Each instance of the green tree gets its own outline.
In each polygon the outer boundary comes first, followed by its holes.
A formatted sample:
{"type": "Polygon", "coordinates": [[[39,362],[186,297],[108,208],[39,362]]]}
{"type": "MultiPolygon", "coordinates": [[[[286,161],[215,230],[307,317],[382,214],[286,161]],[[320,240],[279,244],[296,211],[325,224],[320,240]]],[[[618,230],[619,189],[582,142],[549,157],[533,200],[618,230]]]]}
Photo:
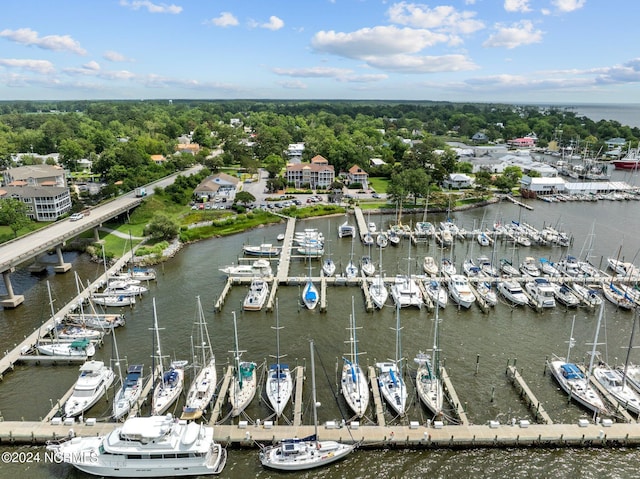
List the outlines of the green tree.
{"type": "Polygon", "coordinates": [[[241,203],[246,206],[248,204],[253,203],[256,199],[254,195],[246,191],[241,191],[235,194],[235,202],[241,203]]]}
{"type": "Polygon", "coordinates": [[[285,164],[284,160],[279,156],[274,154],[270,154],[265,158],[263,162],[263,166],[269,174],[269,178],[275,178],[281,171],[285,164]]]}
{"type": "Polygon", "coordinates": [[[27,205],[18,199],[12,198],[8,198],[0,201],[0,224],[7,226],[13,231],[15,237],[17,237],[17,232],[28,225],[31,221],[29,217],[26,216],[27,212],[27,205]]]}
{"type": "Polygon", "coordinates": [[[176,237],[179,231],[179,225],[165,214],[156,212],[144,230],[144,234],[150,236],[154,241],[170,240],[176,237]]]}

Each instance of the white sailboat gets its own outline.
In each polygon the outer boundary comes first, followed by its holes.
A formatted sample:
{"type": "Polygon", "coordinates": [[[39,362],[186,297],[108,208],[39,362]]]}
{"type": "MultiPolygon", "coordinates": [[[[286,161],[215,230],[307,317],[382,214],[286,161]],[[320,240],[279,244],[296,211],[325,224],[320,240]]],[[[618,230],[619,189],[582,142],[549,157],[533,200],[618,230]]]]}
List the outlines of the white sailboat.
{"type": "Polygon", "coordinates": [[[569,362],[570,353],[572,348],[575,344],[573,337],[573,332],[575,321],[575,315],[572,324],[571,333],[569,341],[569,347],[566,359],[556,357],[546,362],[554,377],[561,387],[572,399],[597,414],[606,414],[608,411],[603,400],[595,388],[591,385],[589,376],[592,371],[597,342],[598,334],[600,328],[603,312],[603,306],[601,306],[595,334],[588,373],[586,376],[575,363],[569,362]]]}
{"type": "Polygon", "coordinates": [[[388,291],[382,276],[382,248],[379,248],[380,259],[379,260],[379,269],[378,267],[379,274],[373,278],[369,285],[369,293],[372,301],[377,308],[380,309],[384,306],[388,298],[388,291]]]}
{"type": "Polygon", "coordinates": [[[355,278],[358,274],[358,268],[355,264],[353,258],[353,252],[354,240],[352,236],[351,252],[350,255],[349,263],[348,261],[346,268],[345,266],[345,273],[347,278],[355,278]]]}
{"type": "Polygon", "coordinates": [[[154,359],[158,360],[160,381],[154,385],[154,389],[152,398],[151,415],[163,415],[178,398],[183,391],[184,383],[184,367],[188,363],[185,361],[176,361],[172,362],[168,371],[164,371],[163,366],[164,357],[162,356],[158,324],[155,298],[153,298],[153,308],[154,328],[156,345],[154,359]]]}
{"type": "Polygon", "coordinates": [[[344,397],[351,410],[354,412],[356,417],[360,418],[364,416],[369,402],[369,391],[366,378],[359,364],[358,357],[361,353],[358,350],[358,342],[356,336],[355,315],[354,301],[352,296],[352,312],[350,316],[350,337],[348,342],[350,346],[350,350],[349,359],[343,358],[344,362],[341,375],[341,389],[344,397]]]}
{"type": "Polygon", "coordinates": [[[143,387],[143,364],[136,364],[128,367],[126,377],[121,381],[122,385],[114,396],[112,412],[113,419],[118,420],[127,414],[140,398],[143,387]]]}
{"type": "Polygon", "coordinates": [[[398,415],[404,416],[406,411],[407,391],[406,385],[403,377],[401,365],[402,361],[401,353],[400,326],[400,307],[396,305],[396,347],[395,360],[389,360],[384,362],[376,363],[378,370],[378,385],[383,397],[398,415]]]}
{"type": "Polygon", "coordinates": [[[302,291],[302,299],[303,303],[307,309],[312,310],[316,307],[319,301],[319,293],[317,288],[313,282],[311,278],[311,259],[306,259],[309,263],[309,268],[308,277],[302,291]]]}
{"type": "Polygon", "coordinates": [[[318,427],[317,408],[321,405],[317,402],[316,395],[315,366],[314,355],[314,342],[310,342],[312,378],[312,390],[314,434],[308,437],[299,439],[297,438],[281,440],[277,445],[262,448],[259,454],[260,463],[265,467],[277,470],[290,471],[306,470],[328,465],[344,458],[354,450],[355,446],[332,441],[319,441],[318,436],[318,427]]]}
{"type": "Polygon", "coordinates": [[[212,348],[207,326],[199,296],[197,296],[197,308],[198,344],[193,347],[199,350],[199,355],[194,354],[194,366],[196,369],[196,375],[191,384],[188,390],[181,418],[187,420],[193,420],[201,417],[214,396],[217,383],[217,377],[215,357],[212,348]]]}
{"type": "Polygon", "coordinates": [[[293,384],[290,370],[288,365],[281,363],[281,358],[283,357],[280,353],[280,337],[279,314],[278,300],[276,298],[276,326],[272,327],[276,332],[276,354],[275,358],[276,362],[269,367],[266,383],[266,394],[277,418],[282,414],[291,397],[293,384]]]}
{"type": "Polygon", "coordinates": [[[443,385],[441,377],[440,362],[439,335],[439,307],[436,302],[434,325],[433,346],[431,351],[431,355],[427,353],[419,352],[414,359],[414,363],[418,364],[418,369],[416,373],[416,388],[420,399],[427,408],[437,417],[442,415],[444,399],[443,385]]]}
{"type": "Polygon", "coordinates": [[[240,351],[238,344],[237,324],[235,310],[233,316],[235,344],[235,350],[233,351],[235,364],[235,373],[229,394],[229,399],[232,409],[231,413],[233,417],[239,416],[253,399],[255,395],[257,383],[256,382],[256,362],[241,361],[241,355],[246,351],[240,351]]]}

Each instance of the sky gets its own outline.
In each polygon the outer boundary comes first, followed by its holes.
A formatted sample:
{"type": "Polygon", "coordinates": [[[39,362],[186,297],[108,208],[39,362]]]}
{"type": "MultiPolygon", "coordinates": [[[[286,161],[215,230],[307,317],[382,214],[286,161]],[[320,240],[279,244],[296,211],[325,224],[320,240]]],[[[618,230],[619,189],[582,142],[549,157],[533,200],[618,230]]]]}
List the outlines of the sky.
{"type": "Polygon", "coordinates": [[[277,99],[430,100],[435,101],[575,104],[584,103],[640,103],[640,61],[637,0],[468,0],[425,2],[378,0],[109,0],[2,0],[0,12],[0,100],[199,99],[277,99]]]}

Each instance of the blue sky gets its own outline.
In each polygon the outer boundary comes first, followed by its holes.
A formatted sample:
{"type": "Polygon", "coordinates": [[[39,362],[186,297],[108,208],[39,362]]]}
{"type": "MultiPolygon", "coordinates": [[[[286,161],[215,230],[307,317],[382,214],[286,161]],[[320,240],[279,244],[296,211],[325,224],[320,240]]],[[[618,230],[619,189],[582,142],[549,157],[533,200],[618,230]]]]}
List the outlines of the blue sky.
{"type": "Polygon", "coordinates": [[[133,99],[355,99],[589,103],[640,103],[640,63],[637,0],[469,0],[424,2],[363,0],[192,0],[3,0],[0,18],[0,100],[133,99]]]}

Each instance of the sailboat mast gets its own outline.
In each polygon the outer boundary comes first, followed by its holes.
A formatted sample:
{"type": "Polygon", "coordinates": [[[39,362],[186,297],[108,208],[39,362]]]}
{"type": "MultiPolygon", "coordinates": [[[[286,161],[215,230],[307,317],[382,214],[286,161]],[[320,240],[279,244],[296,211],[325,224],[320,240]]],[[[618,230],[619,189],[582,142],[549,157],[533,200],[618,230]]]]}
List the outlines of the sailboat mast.
{"type": "Polygon", "coordinates": [[[574,315],[572,321],[570,336],[568,343],[569,344],[568,349],[567,355],[565,360],[568,364],[570,355],[572,349],[575,344],[575,341],[573,337],[575,323],[576,315],[574,315]]]}
{"type": "Polygon", "coordinates": [[[637,309],[634,309],[634,316],[631,335],[625,363],[623,374],[623,385],[622,383],[623,390],[626,386],[627,374],[628,370],[628,366],[630,358],[631,348],[632,350],[637,320],[638,322],[637,313],[637,309]]]}
{"type": "Polygon", "coordinates": [[[315,370],[314,351],[314,343],[312,339],[310,342],[311,368],[312,372],[312,391],[313,409],[314,431],[315,440],[317,441],[318,428],[317,409],[316,386],[315,370]]]}
{"type": "Polygon", "coordinates": [[[597,343],[598,345],[598,340],[599,332],[601,325],[602,318],[604,313],[604,301],[601,305],[595,333],[594,337],[594,341],[592,347],[589,369],[587,373],[587,385],[592,371],[595,358],[597,343]]]}

